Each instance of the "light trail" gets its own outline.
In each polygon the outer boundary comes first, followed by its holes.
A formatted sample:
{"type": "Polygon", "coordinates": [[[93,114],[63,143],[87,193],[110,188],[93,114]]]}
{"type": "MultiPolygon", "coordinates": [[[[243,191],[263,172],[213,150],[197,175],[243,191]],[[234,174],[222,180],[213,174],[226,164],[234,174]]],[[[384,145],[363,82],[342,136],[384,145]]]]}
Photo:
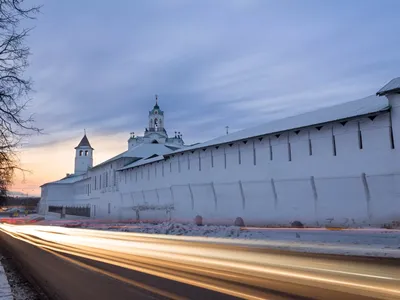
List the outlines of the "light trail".
{"type": "MultiPolygon", "coordinates": [[[[272,289],[276,291],[307,297],[314,297],[313,292],[322,289],[332,292],[383,299],[400,299],[400,269],[396,266],[371,264],[365,263],[323,259],[315,259],[311,257],[295,255],[279,255],[279,253],[269,253],[267,249],[260,244],[253,243],[251,247],[246,247],[246,241],[217,238],[173,236],[104,231],[46,226],[24,226],[1,224],[0,228],[4,233],[53,253],[77,264],[83,264],[70,257],[65,257],[65,254],[101,262],[199,287],[246,299],[269,299],[270,295],[262,289],[272,289]]],[[[163,291],[150,287],[146,288],[161,295],[163,291]]],[[[177,296],[168,295],[172,299],[181,299],[177,296]]],[[[283,298],[277,296],[273,299],[283,298]]]]}

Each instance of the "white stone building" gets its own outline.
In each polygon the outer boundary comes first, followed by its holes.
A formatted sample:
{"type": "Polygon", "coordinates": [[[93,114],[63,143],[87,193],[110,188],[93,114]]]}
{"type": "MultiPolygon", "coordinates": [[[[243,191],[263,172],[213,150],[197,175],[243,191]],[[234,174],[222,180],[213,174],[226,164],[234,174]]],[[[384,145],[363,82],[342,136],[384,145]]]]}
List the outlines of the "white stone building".
{"type": "Polygon", "coordinates": [[[379,90],[376,95],[292,117],[268,122],[262,125],[223,136],[203,143],[185,147],[179,134],[169,139],[164,129],[164,115],[157,104],[149,114],[149,126],[143,137],[130,136],[128,151],[92,168],[92,148],[85,136],[76,149],[75,174],[56,182],[42,185],[41,211],[46,212],[49,206],[76,205],[87,205],[93,218],[156,220],[170,219],[191,222],[196,215],[202,216],[205,223],[219,223],[232,224],[236,217],[242,217],[247,225],[288,225],[294,221],[300,221],[307,225],[317,225],[336,224],[354,226],[380,226],[400,222],[400,78],[396,78],[379,90]],[[87,168],[88,172],[82,173],[83,168],[87,168]]]}

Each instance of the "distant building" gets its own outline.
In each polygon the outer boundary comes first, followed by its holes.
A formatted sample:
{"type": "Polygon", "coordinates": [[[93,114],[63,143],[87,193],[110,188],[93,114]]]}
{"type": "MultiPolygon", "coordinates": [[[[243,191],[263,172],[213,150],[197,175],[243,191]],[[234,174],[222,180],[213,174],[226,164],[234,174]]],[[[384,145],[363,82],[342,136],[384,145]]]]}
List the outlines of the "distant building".
{"type": "Polygon", "coordinates": [[[335,225],[346,226],[389,226],[400,223],[400,77],[391,81],[375,94],[361,99],[299,115],[269,122],[249,129],[227,134],[203,143],[185,147],[180,133],[170,139],[164,128],[164,115],[157,103],[149,113],[149,124],[142,138],[131,134],[127,151],[96,166],[92,166],[92,148],[85,136],[76,149],[75,173],[61,180],[43,185],[42,189],[41,212],[47,212],[51,206],[74,205],[85,205],[90,207],[91,218],[101,218],[151,220],[175,220],[192,222],[196,215],[202,216],[204,223],[233,224],[236,217],[241,217],[247,225],[280,225],[287,226],[296,221],[311,226],[335,225]]]}

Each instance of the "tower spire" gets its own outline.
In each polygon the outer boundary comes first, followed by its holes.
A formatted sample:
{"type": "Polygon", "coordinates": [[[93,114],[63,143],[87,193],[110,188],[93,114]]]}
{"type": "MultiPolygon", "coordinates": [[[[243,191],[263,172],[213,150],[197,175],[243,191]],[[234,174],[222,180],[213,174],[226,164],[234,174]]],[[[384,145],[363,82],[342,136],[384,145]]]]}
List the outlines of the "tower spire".
{"type": "Polygon", "coordinates": [[[86,135],[86,129],[84,129],[84,135],[86,135]]]}
{"type": "Polygon", "coordinates": [[[155,104],[153,108],[154,109],[160,109],[158,103],[158,96],[159,95],[155,94],[155,104]]]}

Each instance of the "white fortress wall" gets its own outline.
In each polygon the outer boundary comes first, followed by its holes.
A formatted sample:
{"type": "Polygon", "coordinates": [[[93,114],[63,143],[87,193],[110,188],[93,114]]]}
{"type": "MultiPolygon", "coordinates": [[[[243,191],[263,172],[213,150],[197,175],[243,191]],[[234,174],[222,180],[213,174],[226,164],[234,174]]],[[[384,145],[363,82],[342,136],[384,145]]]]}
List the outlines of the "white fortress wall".
{"type": "Polygon", "coordinates": [[[398,168],[398,146],[400,123],[393,117],[398,115],[396,110],[392,116],[393,130],[395,141],[393,150],[390,132],[390,112],[338,122],[328,123],[321,127],[316,126],[233,142],[223,145],[213,146],[171,155],[165,160],[120,172],[119,184],[123,203],[156,205],[162,203],[174,203],[171,218],[191,220],[197,215],[201,215],[206,223],[224,222],[233,223],[236,217],[242,217],[246,224],[262,225],[275,224],[286,225],[297,220],[309,225],[332,223],[366,225],[374,225],[399,220],[400,209],[398,168]]]}
{"type": "MultiPolygon", "coordinates": [[[[338,106],[311,115],[312,120],[294,117],[288,123],[284,120],[229,135],[198,145],[181,149],[163,156],[145,159],[132,163],[136,158],[121,155],[94,167],[80,177],[67,177],[59,181],[43,185],[40,211],[46,211],[49,205],[90,205],[92,218],[156,220],[172,220],[192,222],[196,215],[202,216],[204,223],[215,223],[232,224],[237,217],[242,217],[246,225],[287,225],[297,220],[306,225],[327,225],[379,226],[400,221],[400,94],[392,92],[385,96],[379,97],[371,96],[362,101],[347,103],[344,110],[338,106]]],[[[154,153],[163,150],[157,145],[139,149],[154,153]]]]}

